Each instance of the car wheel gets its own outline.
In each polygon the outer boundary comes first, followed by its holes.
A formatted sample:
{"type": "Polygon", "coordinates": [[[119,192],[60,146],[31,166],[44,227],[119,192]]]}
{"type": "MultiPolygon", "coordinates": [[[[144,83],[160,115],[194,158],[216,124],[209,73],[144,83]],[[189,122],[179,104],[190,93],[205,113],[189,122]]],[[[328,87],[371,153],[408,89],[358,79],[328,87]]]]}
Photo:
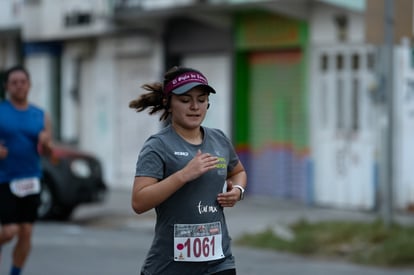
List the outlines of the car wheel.
{"type": "Polygon", "coordinates": [[[45,181],[42,181],[42,186],[40,196],[40,204],[38,208],[38,215],[39,219],[47,219],[51,217],[53,213],[54,205],[54,200],[55,202],[54,196],[50,187],[45,181]]]}

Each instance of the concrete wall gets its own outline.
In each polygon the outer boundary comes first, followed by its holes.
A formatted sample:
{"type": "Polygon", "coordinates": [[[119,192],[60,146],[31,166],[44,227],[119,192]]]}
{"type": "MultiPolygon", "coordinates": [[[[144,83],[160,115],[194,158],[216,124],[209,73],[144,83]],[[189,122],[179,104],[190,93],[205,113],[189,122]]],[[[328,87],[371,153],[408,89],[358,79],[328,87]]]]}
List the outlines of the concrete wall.
{"type": "Polygon", "coordinates": [[[310,32],[310,41],[312,45],[322,45],[342,43],[344,42],[351,43],[362,43],[364,40],[364,17],[362,13],[355,12],[321,4],[315,4],[312,8],[310,20],[311,25],[310,32]],[[336,21],[337,16],[342,16],[347,22],[344,30],[345,34],[345,40],[341,41],[339,37],[340,33],[340,29],[336,21]]]}
{"type": "Polygon", "coordinates": [[[22,13],[22,1],[20,0],[10,0],[6,1],[0,1],[0,31],[3,30],[12,28],[16,28],[20,26],[22,13]]]}
{"type": "Polygon", "coordinates": [[[161,46],[160,42],[151,38],[137,35],[122,37],[105,37],[94,40],[79,42],[67,42],[62,55],[62,136],[64,141],[77,143],[81,149],[94,153],[103,163],[105,178],[109,185],[114,187],[131,186],[133,179],[136,159],[138,155],[138,151],[147,137],[158,129],[158,117],[150,117],[142,113],[143,121],[140,125],[130,124],[137,119],[132,109],[128,109],[128,102],[139,95],[139,87],[146,82],[152,82],[160,79],[161,71],[161,46]],[[145,56],[146,68],[146,75],[145,79],[135,72],[134,62],[145,56]],[[131,75],[129,85],[120,88],[120,78],[125,78],[124,74],[131,75]],[[130,63],[126,70],[119,70],[119,63],[121,59],[130,63]],[[119,99],[126,90],[130,91],[129,94],[123,96],[124,100],[119,99]],[[142,128],[142,123],[150,125],[142,128]],[[129,127],[120,127],[127,123],[129,127]]]}
{"type": "Polygon", "coordinates": [[[28,1],[24,7],[23,12],[23,37],[27,40],[43,40],[75,37],[79,37],[98,34],[108,30],[110,21],[106,20],[110,10],[109,1],[105,0],[91,0],[87,1],[81,0],[61,1],[47,0],[41,1],[28,1]]]}

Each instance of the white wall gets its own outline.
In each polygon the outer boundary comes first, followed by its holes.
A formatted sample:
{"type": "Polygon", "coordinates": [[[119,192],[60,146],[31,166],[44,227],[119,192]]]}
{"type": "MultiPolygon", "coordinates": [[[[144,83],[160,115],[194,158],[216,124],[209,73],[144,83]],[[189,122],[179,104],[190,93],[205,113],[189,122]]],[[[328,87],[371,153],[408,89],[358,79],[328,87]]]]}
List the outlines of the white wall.
{"type": "Polygon", "coordinates": [[[75,0],[67,1],[43,0],[41,1],[29,2],[24,6],[22,19],[23,23],[23,37],[27,40],[46,40],[62,38],[79,37],[102,33],[110,29],[107,17],[110,12],[109,4],[108,0],[75,0]],[[65,26],[65,17],[73,12],[87,12],[92,16],[92,20],[90,24],[79,25],[65,26]]]}
{"type": "Polygon", "coordinates": [[[151,135],[159,131],[162,126],[158,114],[149,115],[147,110],[138,113],[133,109],[129,108],[129,102],[134,99],[138,98],[141,94],[148,92],[140,87],[145,83],[149,83],[160,80],[157,69],[160,65],[153,64],[154,58],[150,55],[133,56],[118,56],[116,65],[117,75],[117,89],[116,103],[118,107],[115,115],[116,123],[116,127],[114,139],[116,146],[115,161],[114,165],[117,172],[115,179],[114,185],[131,187],[135,174],[136,161],[139,153],[146,139],[151,135]]]}
{"type": "Polygon", "coordinates": [[[364,0],[318,0],[321,2],[326,2],[335,5],[342,6],[345,8],[362,11],[365,9],[366,5],[366,1],[364,0]]]}
{"type": "Polygon", "coordinates": [[[412,46],[407,43],[395,47],[394,80],[394,87],[395,91],[394,100],[394,152],[394,160],[390,163],[394,165],[394,183],[393,187],[394,191],[395,206],[399,209],[405,210],[414,204],[414,178],[413,173],[414,151],[414,70],[411,64],[412,60],[412,46]]]}
{"type": "Polygon", "coordinates": [[[82,124],[80,136],[81,146],[84,150],[92,151],[103,161],[105,177],[111,184],[114,179],[114,173],[113,162],[115,150],[115,145],[113,137],[115,129],[114,126],[114,120],[115,108],[119,107],[113,104],[116,94],[116,88],[114,84],[116,71],[114,71],[113,46],[113,40],[109,37],[98,40],[96,50],[91,59],[82,64],[81,85],[81,116],[82,124]]]}
{"type": "Polygon", "coordinates": [[[0,2],[0,29],[7,29],[19,27],[21,23],[22,16],[22,6],[23,0],[3,0],[1,1],[0,2]]]}
{"type": "Polygon", "coordinates": [[[347,39],[346,43],[364,43],[364,17],[363,13],[353,12],[351,11],[333,7],[320,4],[315,4],[312,8],[310,20],[310,40],[312,45],[322,45],[344,43],[338,40],[337,31],[337,26],[334,20],[335,16],[343,14],[347,17],[348,26],[347,29],[347,39]]]}
{"type": "MultiPolygon", "coordinates": [[[[131,187],[135,170],[135,164],[142,141],[137,144],[136,140],[142,140],[142,136],[146,137],[155,132],[155,128],[147,127],[139,127],[140,136],[123,138],[127,135],[137,135],[136,130],[128,133],[119,133],[120,129],[130,129],[123,124],[130,125],[136,118],[134,111],[130,109],[124,100],[120,100],[121,94],[125,92],[119,85],[119,81],[124,75],[132,72],[119,70],[119,59],[135,62],[141,57],[145,57],[149,65],[146,80],[150,82],[160,80],[161,75],[161,44],[151,38],[133,35],[122,37],[107,37],[98,39],[92,43],[68,42],[64,49],[62,67],[62,137],[67,140],[78,140],[81,149],[95,154],[102,161],[105,180],[112,187],[131,187]],[[79,81],[80,89],[79,103],[75,101],[71,93],[76,81],[79,81]],[[76,62],[80,62],[80,78],[76,80],[76,62]],[[121,142],[124,149],[129,147],[129,154],[125,154],[128,150],[120,150],[121,142]]],[[[134,75],[130,76],[131,84],[136,86],[127,88],[138,93],[142,76],[136,75],[134,84],[134,75]]],[[[141,114],[150,121],[150,126],[157,125],[158,117],[151,118],[145,114],[141,114]]],[[[136,98],[134,93],[129,100],[136,98]]]]}
{"type": "MultiPolygon", "coordinates": [[[[31,75],[31,89],[29,95],[29,100],[43,109],[50,114],[52,109],[51,103],[52,93],[52,87],[51,70],[53,70],[52,63],[53,57],[46,53],[44,54],[36,54],[27,56],[25,65],[31,75]]],[[[53,123],[53,117],[52,120],[53,123]]]]}
{"type": "Polygon", "coordinates": [[[94,46],[94,43],[85,41],[72,42],[68,41],[64,46],[64,49],[62,55],[61,80],[61,104],[62,108],[61,125],[63,125],[61,132],[61,137],[64,142],[72,143],[78,141],[80,133],[80,127],[79,123],[81,118],[80,119],[79,99],[76,97],[80,97],[74,93],[79,92],[80,72],[76,70],[79,70],[82,63],[86,60],[91,57],[94,46]]]}

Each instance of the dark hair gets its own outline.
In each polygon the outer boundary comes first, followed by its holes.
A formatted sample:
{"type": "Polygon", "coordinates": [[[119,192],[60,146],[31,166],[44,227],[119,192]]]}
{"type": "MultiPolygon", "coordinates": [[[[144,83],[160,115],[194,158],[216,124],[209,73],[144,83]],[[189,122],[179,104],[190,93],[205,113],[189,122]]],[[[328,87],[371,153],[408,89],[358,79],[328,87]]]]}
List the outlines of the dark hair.
{"type": "Polygon", "coordinates": [[[129,107],[135,109],[138,113],[148,108],[150,108],[149,114],[151,115],[163,110],[163,112],[160,118],[161,121],[167,120],[170,114],[168,110],[169,108],[171,98],[171,94],[164,96],[164,87],[177,76],[183,73],[187,72],[191,72],[198,71],[191,68],[180,67],[178,66],[174,66],[165,73],[163,83],[159,82],[147,83],[142,86],[143,89],[149,91],[149,93],[141,94],[138,98],[133,100],[129,102],[129,107]]]}
{"type": "Polygon", "coordinates": [[[27,77],[30,81],[30,75],[28,71],[24,66],[20,65],[16,65],[12,67],[8,69],[7,69],[4,75],[4,83],[2,84],[6,85],[9,80],[10,75],[14,72],[19,71],[23,72],[27,77]]]}

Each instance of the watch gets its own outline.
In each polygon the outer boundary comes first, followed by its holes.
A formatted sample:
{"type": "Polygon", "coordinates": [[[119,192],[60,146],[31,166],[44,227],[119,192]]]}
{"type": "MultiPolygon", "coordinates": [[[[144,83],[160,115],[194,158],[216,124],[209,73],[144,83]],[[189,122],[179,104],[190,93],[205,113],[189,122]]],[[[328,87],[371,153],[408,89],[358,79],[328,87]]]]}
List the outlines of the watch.
{"type": "Polygon", "coordinates": [[[244,198],[245,189],[241,186],[239,185],[233,185],[233,188],[238,188],[241,192],[240,191],[240,196],[239,200],[243,200],[244,198]]]}

